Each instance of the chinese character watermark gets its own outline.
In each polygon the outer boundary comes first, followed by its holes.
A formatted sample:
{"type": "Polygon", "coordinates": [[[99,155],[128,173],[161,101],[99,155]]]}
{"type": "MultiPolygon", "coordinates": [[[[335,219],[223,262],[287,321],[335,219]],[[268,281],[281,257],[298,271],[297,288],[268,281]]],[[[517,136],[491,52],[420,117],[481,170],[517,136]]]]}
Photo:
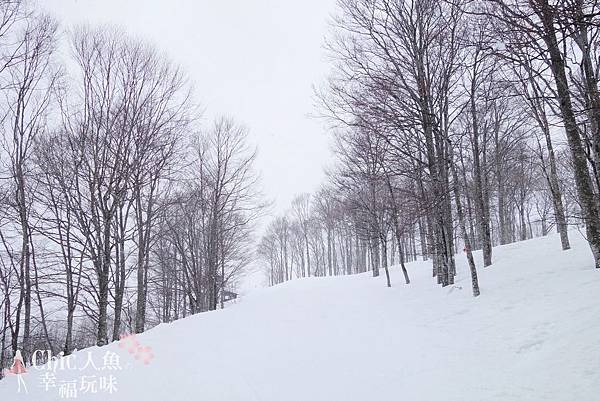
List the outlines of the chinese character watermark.
{"type": "MultiPolygon", "coordinates": [[[[51,350],[36,350],[31,356],[30,364],[26,365],[20,350],[16,350],[12,367],[3,371],[7,375],[17,375],[18,392],[29,393],[24,377],[28,367],[43,372],[39,379],[39,386],[46,392],[54,391],[61,399],[76,399],[80,395],[101,393],[112,394],[118,391],[118,384],[116,374],[123,369],[121,363],[121,355],[107,349],[100,358],[90,351],[76,354],[65,357],[63,351],[54,357],[51,350]],[[61,378],[60,372],[69,371],[86,372],[79,377],[61,378]]],[[[120,337],[119,348],[124,349],[136,360],[148,365],[154,358],[152,347],[141,345],[135,334],[120,337]]]]}

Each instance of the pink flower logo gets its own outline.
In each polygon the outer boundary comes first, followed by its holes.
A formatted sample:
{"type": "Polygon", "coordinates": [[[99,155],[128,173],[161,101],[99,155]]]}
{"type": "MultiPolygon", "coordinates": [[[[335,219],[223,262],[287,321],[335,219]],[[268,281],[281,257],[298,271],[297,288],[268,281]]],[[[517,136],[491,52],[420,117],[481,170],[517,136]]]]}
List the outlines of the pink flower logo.
{"type": "Polygon", "coordinates": [[[127,335],[122,335],[119,343],[119,347],[123,349],[128,349],[129,354],[133,355],[135,359],[142,362],[146,365],[150,364],[154,357],[153,351],[151,347],[142,345],[137,338],[136,334],[134,333],[127,335]]]}

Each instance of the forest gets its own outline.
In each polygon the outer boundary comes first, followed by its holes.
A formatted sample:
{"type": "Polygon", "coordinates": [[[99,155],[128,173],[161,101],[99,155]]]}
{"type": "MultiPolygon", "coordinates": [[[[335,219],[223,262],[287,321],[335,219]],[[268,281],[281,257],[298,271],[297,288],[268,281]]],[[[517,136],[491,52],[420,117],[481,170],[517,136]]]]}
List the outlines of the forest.
{"type": "Polygon", "coordinates": [[[0,17],[2,114],[0,210],[0,367],[8,366],[18,349],[28,362],[34,350],[49,350],[54,355],[64,355],[91,345],[105,345],[130,333],[140,333],[156,324],[221,307],[253,255],[251,234],[255,222],[266,204],[258,188],[258,175],[253,166],[257,151],[248,143],[247,129],[229,117],[217,118],[214,122],[199,124],[202,113],[186,72],[155,47],[114,27],[80,26],[63,34],[57,21],[30,8],[25,1],[0,1],[0,17]]]}
{"type": "Polygon", "coordinates": [[[570,250],[569,235],[576,229],[585,235],[596,268],[600,268],[600,49],[600,3],[592,0],[338,0],[324,45],[332,68],[325,82],[314,82],[315,116],[328,127],[334,158],[318,191],[298,194],[283,213],[274,214],[261,189],[260,173],[256,167],[257,151],[245,126],[227,115],[207,123],[188,73],[159,48],[116,27],[86,25],[64,29],[58,21],[20,0],[0,0],[0,247],[0,368],[7,366],[18,349],[29,362],[35,350],[51,350],[54,355],[68,355],[80,348],[106,345],[131,333],[140,333],[159,324],[222,308],[236,293],[239,282],[252,266],[258,266],[271,286],[300,278],[359,274],[385,275],[391,287],[389,267],[400,266],[406,286],[411,284],[410,261],[430,260],[432,285],[454,286],[457,257],[468,260],[473,297],[481,295],[478,272],[494,264],[494,247],[559,232],[556,248],[570,250]],[[481,261],[472,254],[481,249],[481,261]]]}
{"type": "Polygon", "coordinates": [[[481,294],[476,270],[494,264],[493,247],[558,232],[562,249],[569,250],[569,228],[581,229],[590,245],[596,267],[600,269],[600,94],[598,90],[599,2],[584,0],[479,0],[338,0],[326,47],[333,68],[328,80],[314,91],[318,110],[334,136],[335,163],[328,168],[326,181],[317,192],[297,195],[286,212],[272,220],[260,242],[258,251],[271,285],[299,277],[346,275],[371,271],[374,277],[384,270],[390,287],[388,266],[401,265],[406,285],[411,281],[405,263],[421,258],[432,262],[432,278],[443,287],[454,284],[456,257],[467,257],[474,296],[481,294]],[[472,251],[481,249],[483,257],[477,266],[472,251]]]}

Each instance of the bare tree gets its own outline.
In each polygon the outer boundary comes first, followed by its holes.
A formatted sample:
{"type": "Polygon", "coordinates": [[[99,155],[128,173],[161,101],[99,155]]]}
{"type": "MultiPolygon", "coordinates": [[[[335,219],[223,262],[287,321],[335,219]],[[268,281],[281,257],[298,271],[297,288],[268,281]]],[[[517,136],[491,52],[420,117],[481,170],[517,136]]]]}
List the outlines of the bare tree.
{"type": "MultiPolygon", "coordinates": [[[[31,169],[32,171],[31,155],[34,141],[46,128],[46,119],[57,74],[52,71],[52,54],[54,50],[57,25],[51,18],[44,16],[36,16],[28,19],[18,36],[19,44],[19,51],[11,57],[11,64],[4,69],[8,76],[5,84],[8,107],[4,116],[9,134],[4,139],[4,146],[10,160],[9,170],[13,181],[11,191],[15,194],[8,200],[16,215],[15,222],[19,225],[14,229],[19,232],[20,252],[10,253],[8,257],[16,257],[19,268],[19,280],[21,288],[21,297],[24,303],[23,348],[24,357],[28,357],[31,351],[32,287],[32,252],[31,237],[32,231],[31,212],[32,196],[31,169]]],[[[19,324],[17,324],[13,336],[13,352],[16,351],[15,342],[19,335],[19,324]]]]}

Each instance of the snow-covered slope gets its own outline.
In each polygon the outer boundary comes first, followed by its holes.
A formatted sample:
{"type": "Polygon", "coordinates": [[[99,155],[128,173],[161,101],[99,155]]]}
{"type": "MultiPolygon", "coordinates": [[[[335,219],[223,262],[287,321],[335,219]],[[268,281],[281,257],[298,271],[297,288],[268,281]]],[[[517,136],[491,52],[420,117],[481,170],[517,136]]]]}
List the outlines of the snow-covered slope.
{"type": "MultiPolygon", "coordinates": [[[[593,269],[590,251],[577,232],[571,231],[573,250],[561,252],[558,238],[554,236],[494,248],[494,266],[480,270],[481,297],[472,299],[464,256],[458,255],[459,275],[455,287],[441,289],[431,280],[429,263],[413,263],[408,266],[413,283],[403,286],[400,271],[392,270],[393,288],[386,288],[384,278],[373,278],[366,275],[338,278],[306,279],[255,292],[225,310],[199,315],[153,329],[137,338],[142,347],[151,347],[154,357],[147,365],[136,359],[118,344],[92,349],[90,355],[99,370],[89,367],[83,371],[57,369],[55,386],[46,393],[42,380],[47,371],[30,371],[22,376],[28,388],[28,394],[17,394],[17,378],[13,376],[0,382],[0,400],[61,400],[60,382],[74,380],[78,390],[77,399],[109,400],[280,401],[409,401],[564,400],[591,401],[600,400],[600,272],[593,269]],[[113,374],[117,391],[109,395],[105,386],[94,395],[80,387],[82,380],[92,381],[113,374]],[[115,360],[102,360],[107,351],[119,354],[121,370],[102,369],[105,361],[113,368],[115,360]],[[83,374],[97,379],[82,379],[83,374]]],[[[76,353],[71,367],[85,365],[88,349],[76,353]]]]}

